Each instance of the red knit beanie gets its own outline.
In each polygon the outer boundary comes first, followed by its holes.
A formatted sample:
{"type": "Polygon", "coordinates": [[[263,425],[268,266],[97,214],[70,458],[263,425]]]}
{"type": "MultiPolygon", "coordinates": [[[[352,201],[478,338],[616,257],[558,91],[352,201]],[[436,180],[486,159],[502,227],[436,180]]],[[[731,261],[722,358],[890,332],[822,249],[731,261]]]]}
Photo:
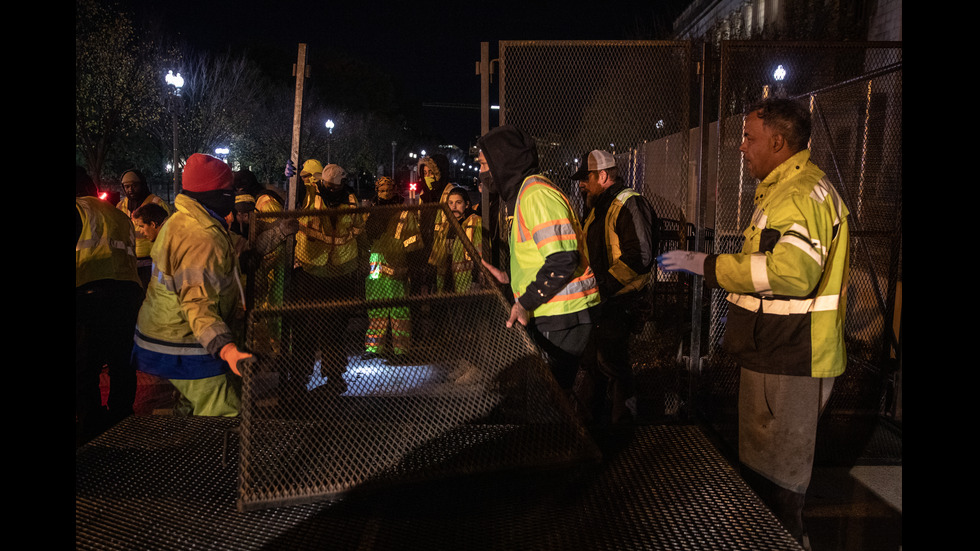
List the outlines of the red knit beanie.
{"type": "Polygon", "coordinates": [[[214,157],[199,153],[195,153],[190,156],[185,165],[182,177],[182,189],[191,192],[204,192],[225,189],[232,189],[234,180],[232,170],[228,164],[214,157]]]}

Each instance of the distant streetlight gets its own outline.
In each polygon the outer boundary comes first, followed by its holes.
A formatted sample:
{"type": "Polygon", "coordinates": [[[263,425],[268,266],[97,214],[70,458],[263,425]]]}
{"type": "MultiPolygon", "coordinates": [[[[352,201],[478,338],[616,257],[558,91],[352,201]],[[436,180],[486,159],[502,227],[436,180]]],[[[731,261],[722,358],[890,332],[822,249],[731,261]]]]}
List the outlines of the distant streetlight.
{"type": "Polygon", "coordinates": [[[773,72],[772,76],[774,83],[771,91],[769,85],[765,85],[763,89],[763,98],[768,98],[771,92],[774,97],[784,97],[785,95],[783,82],[786,78],[787,72],[784,67],[780,64],[773,72]]]}
{"type": "Polygon", "coordinates": [[[174,86],[177,90],[177,95],[179,95],[179,89],[184,85],[184,80],[178,72],[175,76],[172,70],[168,70],[168,72],[164,79],[166,83],[174,86]]]}
{"type": "Polygon", "coordinates": [[[214,150],[215,155],[222,160],[227,163],[227,158],[230,152],[230,148],[226,147],[219,147],[214,150]]]}
{"type": "Polygon", "coordinates": [[[786,75],[786,72],[782,65],[778,65],[777,69],[774,71],[773,76],[776,81],[783,81],[786,75]]]}
{"type": "Polygon", "coordinates": [[[178,176],[178,118],[178,113],[181,103],[173,98],[180,98],[180,90],[184,84],[184,80],[181,76],[179,72],[175,75],[171,69],[165,76],[165,84],[173,87],[172,92],[168,98],[168,102],[173,119],[173,190],[174,196],[180,192],[178,176]]]}
{"type": "Polygon", "coordinates": [[[330,152],[332,139],[332,131],[335,125],[332,119],[328,119],[325,124],[325,127],[329,130],[328,143],[328,155],[327,159],[329,165],[331,162],[331,156],[330,152]]]}

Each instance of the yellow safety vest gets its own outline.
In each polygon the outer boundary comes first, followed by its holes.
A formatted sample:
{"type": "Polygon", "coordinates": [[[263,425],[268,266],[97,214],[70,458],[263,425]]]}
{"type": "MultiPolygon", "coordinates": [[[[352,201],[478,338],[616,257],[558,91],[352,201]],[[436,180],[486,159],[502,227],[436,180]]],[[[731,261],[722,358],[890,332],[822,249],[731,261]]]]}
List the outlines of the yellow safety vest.
{"type": "Polygon", "coordinates": [[[593,273],[588,263],[584,235],[577,218],[566,197],[546,177],[534,175],[525,179],[518,194],[510,237],[511,273],[511,283],[515,298],[521,296],[529,284],[534,281],[547,256],[555,253],[575,250],[579,252],[579,265],[568,283],[546,303],[535,309],[532,315],[537,317],[567,314],[581,311],[597,305],[599,301],[598,287],[593,273]]]}
{"type": "Polygon", "coordinates": [[[175,202],[177,212],[170,217],[158,236],[151,251],[153,270],[146,296],[138,317],[136,342],[141,348],[173,355],[205,355],[209,344],[215,337],[232,335],[230,323],[238,308],[244,308],[244,296],[237,259],[230,233],[195,200],[179,193],[175,202]]]}
{"type": "MultiPolygon", "coordinates": [[[[641,195],[628,187],[618,193],[611,203],[606,213],[604,222],[605,226],[604,233],[609,274],[622,284],[623,288],[616,292],[615,296],[625,294],[645,287],[651,279],[651,273],[638,274],[631,268],[620,260],[622,254],[619,237],[615,230],[619,214],[628,199],[641,195]]],[[[595,210],[591,210],[585,222],[585,230],[588,234],[588,229],[594,221],[595,210]]]]}
{"type": "MultiPolygon", "coordinates": [[[[361,234],[364,228],[364,220],[362,214],[355,214],[336,212],[354,208],[357,202],[353,194],[349,194],[349,204],[337,207],[332,214],[305,216],[299,218],[300,230],[296,235],[296,261],[308,273],[322,277],[341,275],[352,270],[358,255],[357,237],[361,234]]],[[[323,210],[327,208],[321,197],[317,194],[308,199],[306,209],[323,210]]]]}
{"type": "Polygon", "coordinates": [[[76,208],[82,220],[81,234],[76,244],[76,287],[95,281],[106,279],[125,281],[133,281],[142,284],[137,274],[135,248],[135,232],[132,224],[128,218],[110,204],[95,197],[76,197],[76,208]]]}
{"type": "Polygon", "coordinates": [[[845,294],[849,268],[849,250],[848,209],[820,169],[809,160],[810,150],[802,150],[774,169],[757,187],[754,212],[750,226],[743,232],[745,239],[741,254],[723,254],[706,261],[706,284],[730,291],[728,300],[731,304],[725,348],[738,357],[743,366],[756,371],[772,372],[770,352],[779,348],[782,366],[778,366],[782,373],[818,377],[830,377],[843,374],[846,363],[844,339],[845,294]],[[752,316],[736,327],[732,320],[752,316]],[[791,329],[807,327],[808,331],[796,331],[791,329]]]}

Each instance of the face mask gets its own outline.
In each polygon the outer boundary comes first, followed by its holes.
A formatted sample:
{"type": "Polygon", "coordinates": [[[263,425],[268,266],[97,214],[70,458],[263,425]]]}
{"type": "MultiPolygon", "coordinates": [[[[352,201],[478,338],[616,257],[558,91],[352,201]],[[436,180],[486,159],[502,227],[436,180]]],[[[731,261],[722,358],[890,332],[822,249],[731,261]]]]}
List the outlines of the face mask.
{"type": "Polygon", "coordinates": [[[492,193],[496,193],[497,192],[494,181],[492,175],[489,171],[479,173],[479,181],[483,188],[492,193]]]}
{"type": "Polygon", "coordinates": [[[384,200],[391,199],[394,194],[394,188],[391,186],[385,186],[377,189],[377,194],[379,199],[384,200]]]}
{"type": "Polygon", "coordinates": [[[432,185],[435,181],[435,177],[427,176],[423,178],[427,186],[430,190],[432,189],[432,185]]]}

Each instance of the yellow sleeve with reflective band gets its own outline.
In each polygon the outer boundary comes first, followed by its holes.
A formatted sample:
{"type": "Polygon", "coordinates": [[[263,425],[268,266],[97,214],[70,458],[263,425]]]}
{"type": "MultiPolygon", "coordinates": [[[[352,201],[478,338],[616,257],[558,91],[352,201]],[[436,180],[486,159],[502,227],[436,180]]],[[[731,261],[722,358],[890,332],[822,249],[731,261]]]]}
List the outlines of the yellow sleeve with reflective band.
{"type": "Polygon", "coordinates": [[[746,245],[741,255],[719,255],[717,263],[716,272],[719,284],[728,291],[746,294],[758,294],[762,296],[807,297],[821,280],[828,247],[833,237],[833,221],[826,210],[818,207],[811,199],[794,194],[778,204],[774,204],[768,210],[770,214],[758,211],[751,226],[745,231],[746,245]],[[765,229],[778,231],[778,238],[771,251],[760,250],[762,235],[765,229]]]}
{"type": "Polygon", "coordinates": [[[517,213],[518,238],[522,243],[533,239],[542,258],[558,252],[575,251],[579,249],[578,237],[572,220],[574,215],[564,196],[555,189],[545,183],[529,183],[520,199],[520,206],[517,213]]]}

